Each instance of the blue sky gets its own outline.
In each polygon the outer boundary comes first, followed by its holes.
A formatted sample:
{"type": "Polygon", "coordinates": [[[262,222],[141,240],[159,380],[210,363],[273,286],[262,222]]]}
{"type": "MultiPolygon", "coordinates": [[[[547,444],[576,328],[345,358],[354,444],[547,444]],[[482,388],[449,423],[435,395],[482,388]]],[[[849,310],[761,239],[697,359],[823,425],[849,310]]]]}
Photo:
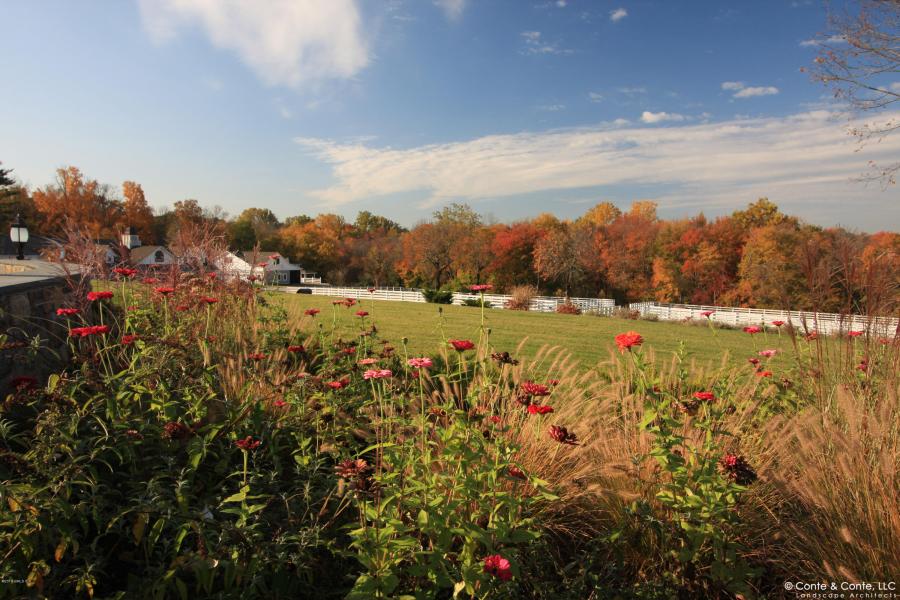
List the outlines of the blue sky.
{"type": "Polygon", "coordinates": [[[141,183],[153,207],[192,197],[235,214],[250,206],[268,207],[281,217],[334,211],[352,218],[358,210],[372,210],[410,226],[442,204],[460,200],[502,221],[549,212],[572,218],[602,199],[627,207],[633,199],[656,199],[663,217],[725,214],[763,195],[813,223],[877,230],[899,225],[898,191],[849,181],[866,169],[866,160],[898,156],[900,139],[857,152],[846,121],[823,89],[798,70],[811,62],[817,48],[809,42],[825,27],[825,10],[819,1],[492,0],[222,0],[144,0],[133,2],[12,1],[4,4],[7,30],[0,40],[6,82],[0,100],[0,160],[28,185],[46,185],[59,165],[76,164],[90,177],[117,185],[127,178],[141,183]]]}

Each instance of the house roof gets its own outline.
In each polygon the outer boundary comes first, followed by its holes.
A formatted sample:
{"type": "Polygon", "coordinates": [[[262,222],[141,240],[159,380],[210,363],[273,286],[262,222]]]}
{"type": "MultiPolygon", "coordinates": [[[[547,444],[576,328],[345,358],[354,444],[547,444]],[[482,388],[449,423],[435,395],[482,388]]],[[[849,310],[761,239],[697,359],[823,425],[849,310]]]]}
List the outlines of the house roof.
{"type": "Polygon", "coordinates": [[[139,262],[141,261],[158,250],[161,250],[171,255],[171,252],[166,248],[162,246],[141,246],[130,250],[130,260],[133,262],[139,262]]]}

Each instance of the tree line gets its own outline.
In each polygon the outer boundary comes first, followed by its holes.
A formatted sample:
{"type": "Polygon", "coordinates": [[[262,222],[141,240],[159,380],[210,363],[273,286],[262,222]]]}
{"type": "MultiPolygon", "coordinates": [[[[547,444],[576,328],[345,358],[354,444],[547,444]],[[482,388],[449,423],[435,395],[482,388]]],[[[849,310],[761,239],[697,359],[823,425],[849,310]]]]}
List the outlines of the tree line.
{"type": "Polygon", "coordinates": [[[125,226],[134,226],[145,243],[176,244],[179,234],[201,224],[217,233],[233,250],[277,251],[333,284],[424,287],[431,289],[460,289],[472,284],[491,283],[501,292],[518,285],[532,285],[545,294],[613,298],[619,302],[644,300],[876,314],[895,313],[900,285],[900,233],[886,231],[872,234],[815,226],[783,213],[765,197],[727,216],[709,219],[702,214],[681,219],[660,219],[653,201],[635,201],[626,211],[609,202],[600,202],[576,219],[565,220],[548,213],[512,223],[500,223],[484,217],[465,204],[451,204],[409,229],[385,217],[361,210],[352,222],[337,214],[300,215],[281,220],[269,209],[252,207],[231,218],[219,207],[203,208],[195,198],[175,202],[173,208],[152,211],[139,182],[127,181],[118,188],[89,179],[75,166],[58,169],[54,182],[31,191],[16,183],[9,169],[0,169],[0,218],[7,223],[20,212],[36,234],[59,237],[67,226],[76,225],[99,239],[116,239],[125,226]]]}

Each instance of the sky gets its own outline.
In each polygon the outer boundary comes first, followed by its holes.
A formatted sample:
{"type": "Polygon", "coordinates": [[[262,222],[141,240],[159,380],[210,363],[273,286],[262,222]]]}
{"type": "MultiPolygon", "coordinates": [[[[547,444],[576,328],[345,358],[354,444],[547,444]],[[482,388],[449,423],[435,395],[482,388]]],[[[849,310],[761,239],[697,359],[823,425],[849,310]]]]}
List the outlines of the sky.
{"type": "Polygon", "coordinates": [[[691,0],[227,0],[43,1],[13,0],[4,3],[5,30],[0,42],[4,83],[0,101],[0,162],[31,188],[50,184],[58,167],[75,164],[89,177],[118,186],[127,179],[141,183],[152,207],[163,207],[188,197],[235,215],[250,206],[270,208],[278,217],[334,211],[351,219],[365,209],[411,226],[449,202],[465,202],[494,220],[511,221],[549,212],[573,219],[601,200],[626,208],[636,199],[657,200],[661,218],[727,214],[763,196],[811,223],[870,231],[900,228],[900,189],[855,181],[872,159],[895,160],[900,153],[900,134],[860,150],[846,129],[854,122],[801,67],[809,66],[818,49],[814,39],[826,27],[826,12],[820,0],[691,0]]]}

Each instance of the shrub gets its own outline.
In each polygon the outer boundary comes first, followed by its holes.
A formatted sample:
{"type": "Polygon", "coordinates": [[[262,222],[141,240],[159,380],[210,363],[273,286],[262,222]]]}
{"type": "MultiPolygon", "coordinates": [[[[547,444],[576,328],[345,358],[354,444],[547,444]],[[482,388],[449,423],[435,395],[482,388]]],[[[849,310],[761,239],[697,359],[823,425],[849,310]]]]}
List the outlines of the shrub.
{"type": "Polygon", "coordinates": [[[423,289],[422,292],[426,302],[440,304],[452,304],[453,299],[453,295],[452,291],[446,290],[439,290],[423,289]]]}
{"type": "MultiPolygon", "coordinates": [[[[463,300],[463,305],[471,307],[482,307],[482,302],[480,298],[473,299],[469,298],[463,300]]],[[[493,304],[489,301],[485,300],[484,305],[485,308],[491,308],[493,304]]]]}
{"type": "Polygon", "coordinates": [[[518,310],[529,311],[531,303],[538,294],[537,288],[531,285],[520,285],[511,288],[510,293],[511,298],[505,303],[505,308],[512,310],[518,310]]]}
{"type": "Polygon", "coordinates": [[[555,312],[562,314],[578,315],[582,314],[582,310],[578,306],[573,303],[567,298],[565,302],[556,306],[555,312]]]}

